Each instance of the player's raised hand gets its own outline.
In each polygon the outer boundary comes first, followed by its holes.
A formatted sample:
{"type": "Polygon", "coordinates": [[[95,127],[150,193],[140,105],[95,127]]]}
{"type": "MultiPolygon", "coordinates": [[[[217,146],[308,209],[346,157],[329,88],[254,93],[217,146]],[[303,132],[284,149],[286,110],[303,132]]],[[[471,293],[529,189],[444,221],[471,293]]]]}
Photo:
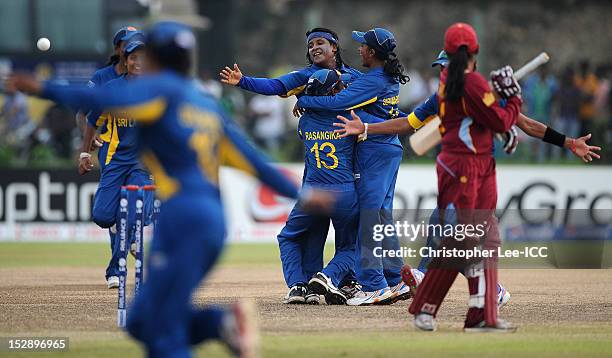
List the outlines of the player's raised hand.
{"type": "Polygon", "coordinates": [[[337,129],[333,132],[340,134],[340,139],[352,135],[359,135],[365,132],[365,126],[358,115],[357,116],[353,110],[351,113],[352,120],[340,115],[336,117],[343,122],[337,122],[333,124],[333,125],[342,129],[337,129]]]}
{"type": "Polygon", "coordinates": [[[221,77],[220,81],[227,84],[236,86],[239,82],[243,75],[239,68],[237,64],[234,64],[233,69],[227,66],[220,72],[220,77],[221,77]]]}
{"type": "MultiPolygon", "coordinates": [[[[593,158],[600,159],[600,155],[595,152],[602,150],[600,146],[590,146],[587,142],[591,137],[590,133],[585,136],[575,139],[570,138],[569,143],[569,147],[573,154],[581,159],[586,163],[593,161],[593,158]]],[[[565,146],[568,147],[568,145],[565,146]]]]}
{"type": "Polygon", "coordinates": [[[17,73],[12,75],[5,81],[4,85],[6,89],[22,92],[33,95],[39,95],[42,91],[42,83],[34,78],[31,74],[21,73],[17,73]]]}

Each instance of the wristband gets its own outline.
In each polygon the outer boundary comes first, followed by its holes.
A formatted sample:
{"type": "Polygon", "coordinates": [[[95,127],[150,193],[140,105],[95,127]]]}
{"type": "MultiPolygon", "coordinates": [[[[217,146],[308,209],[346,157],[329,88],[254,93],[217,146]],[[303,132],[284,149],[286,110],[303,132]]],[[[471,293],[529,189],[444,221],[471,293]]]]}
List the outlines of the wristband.
{"type": "Polygon", "coordinates": [[[362,135],[362,139],[364,142],[367,138],[368,134],[368,123],[364,123],[364,125],[365,129],[363,134],[362,135]]]}
{"type": "Polygon", "coordinates": [[[564,147],[566,137],[565,135],[560,133],[549,127],[547,127],[543,138],[542,137],[542,141],[555,145],[562,148],[564,147]]]}
{"type": "Polygon", "coordinates": [[[86,158],[88,159],[91,158],[91,154],[87,152],[81,152],[79,158],[79,160],[82,160],[86,158]]]}
{"type": "Polygon", "coordinates": [[[573,139],[571,139],[570,149],[573,154],[576,154],[576,139],[571,138],[573,139]]]}

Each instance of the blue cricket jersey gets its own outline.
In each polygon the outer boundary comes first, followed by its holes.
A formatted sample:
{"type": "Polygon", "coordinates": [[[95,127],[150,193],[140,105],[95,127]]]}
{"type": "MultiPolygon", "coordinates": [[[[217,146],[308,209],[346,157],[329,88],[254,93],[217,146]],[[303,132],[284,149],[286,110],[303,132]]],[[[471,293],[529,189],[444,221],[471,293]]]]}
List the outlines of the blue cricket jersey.
{"type": "Polygon", "coordinates": [[[104,85],[110,81],[120,77],[122,74],[115,72],[115,65],[111,64],[96,71],[88,83],[88,86],[92,87],[104,85]]]}
{"type": "MultiPolygon", "coordinates": [[[[135,125],[135,121],[124,116],[111,113],[104,113],[97,116],[98,112],[90,112],[91,116],[88,116],[88,124],[93,127],[104,126],[105,129],[100,137],[103,142],[107,143],[108,147],[106,151],[99,152],[105,155],[100,159],[102,165],[106,166],[112,163],[133,165],[139,163],[137,142],[138,134],[135,125]]],[[[113,91],[125,85],[128,80],[127,75],[123,75],[110,81],[101,87],[104,91],[113,91]]]]}
{"type": "Polygon", "coordinates": [[[138,145],[143,162],[155,177],[158,195],[162,200],[166,200],[178,193],[200,195],[220,201],[220,195],[218,185],[220,164],[225,164],[236,167],[260,178],[263,183],[271,187],[284,196],[297,198],[297,186],[269,164],[248,142],[231,121],[213,97],[203,94],[190,79],[171,71],[163,71],[157,74],[145,75],[133,80],[123,82],[111,91],[94,87],[64,86],[52,83],[45,83],[41,97],[74,107],[82,107],[124,115],[138,122],[138,145]]]}
{"type": "MultiPolygon", "coordinates": [[[[340,111],[349,111],[355,109],[361,109],[375,117],[385,119],[390,119],[398,117],[400,113],[398,106],[399,102],[399,82],[394,78],[383,72],[383,68],[374,68],[353,81],[346,89],[333,96],[304,96],[300,97],[297,103],[298,106],[306,109],[340,111]]],[[[394,145],[402,147],[397,135],[371,135],[366,142],[375,142],[394,145]]],[[[370,119],[366,118],[365,122],[371,123],[370,119]]]]}
{"type": "MultiPolygon", "coordinates": [[[[241,79],[238,86],[246,90],[265,95],[277,95],[285,97],[289,97],[293,95],[301,96],[311,75],[317,71],[325,68],[312,64],[301,69],[294,71],[273,79],[244,76],[241,79]]],[[[353,68],[344,65],[338,70],[342,73],[346,73],[351,75],[351,82],[363,75],[361,72],[353,68]]]]}
{"type": "Polygon", "coordinates": [[[338,114],[348,115],[344,113],[325,111],[317,111],[309,110],[301,116],[298,126],[298,134],[304,145],[305,153],[304,183],[340,184],[354,182],[353,158],[355,145],[354,137],[339,138],[339,134],[335,133],[333,124],[338,114]]]}

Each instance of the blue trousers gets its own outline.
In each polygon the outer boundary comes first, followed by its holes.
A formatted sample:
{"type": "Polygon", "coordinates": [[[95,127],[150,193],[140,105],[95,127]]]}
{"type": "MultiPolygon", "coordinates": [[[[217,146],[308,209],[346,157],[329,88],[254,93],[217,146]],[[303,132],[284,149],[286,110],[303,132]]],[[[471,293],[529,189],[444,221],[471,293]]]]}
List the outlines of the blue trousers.
{"type": "Polygon", "coordinates": [[[337,203],[333,215],[329,216],[315,215],[306,213],[296,205],[291,212],[285,226],[277,237],[285,280],[288,288],[300,283],[305,285],[315,273],[321,271],[332,280],[333,284],[338,287],[344,279],[350,280],[354,278],[354,270],[355,248],[358,224],[358,204],[354,184],[308,184],[304,185],[324,189],[332,192],[336,195],[337,203]],[[327,266],[323,267],[323,251],[328,232],[330,220],[334,226],[335,232],[335,254],[327,266]]]}
{"type": "Polygon", "coordinates": [[[191,301],[193,292],[214,266],[224,247],[225,228],[223,209],[219,200],[191,193],[180,193],[162,204],[145,271],[146,280],[128,312],[127,329],[130,335],[144,344],[149,357],[190,357],[190,346],[212,339],[220,339],[220,329],[225,313],[223,309],[215,307],[201,308],[194,307],[191,301]]]}
{"type": "Polygon", "coordinates": [[[394,193],[397,175],[403,154],[403,149],[397,145],[363,142],[357,146],[356,161],[357,167],[360,177],[357,181],[357,189],[359,198],[360,220],[357,244],[356,271],[357,279],[362,286],[364,291],[373,291],[387,287],[395,286],[401,282],[401,276],[400,271],[404,261],[400,258],[384,258],[376,257],[374,253],[377,248],[384,250],[396,250],[401,249],[397,235],[387,236],[381,241],[373,240],[373,229],[375,225],[393,224],[392,214],[394,193]]]}
{"type": "MultiPolygon", "coordinates": [[[[118,275],[119,241],[116,231],[110,228],[117,222],[119,211],[120,190],[123,185],[136,185],[140,186],[153,184],[149,173],[141,168],[139,164],[129,165],[119,165],[111,163],[103,169],[98,188],[95,195],[92,215],[94,222],[103,228],[109,228],[109,232],[111,249],[111,258],[106,270],[106,278],[118,275]]],[[[128,242],[130,243],[134,241],[135,219],[135,204],[136,192],[130,192],[129,195],[128,219],[131,224],[128,228],[128,242]]],[[[145,192],[145,206],[144,208],[146,220],[145,224],[148,225],[151,217],[154,197],[154,193],[150,192],[145,192]]]]}

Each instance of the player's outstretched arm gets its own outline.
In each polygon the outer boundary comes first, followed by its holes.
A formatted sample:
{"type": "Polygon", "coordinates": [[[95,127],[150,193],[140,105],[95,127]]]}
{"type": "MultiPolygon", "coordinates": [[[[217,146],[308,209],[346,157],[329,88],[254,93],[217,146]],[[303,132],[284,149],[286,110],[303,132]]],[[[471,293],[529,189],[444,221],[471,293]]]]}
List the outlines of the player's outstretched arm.
{"type": "Polygon", "coordinates": [[[590,162],[594,159],[600,159],[600,155],[596,153],[602,149],[598,146],[591,146],[586,142],[591,138],[591,134],[577,138],[572,138],[560,133],[540,122],[520,113],[517,122],[517,126],[529,136],[541,139],[545,142],[564,148],[571,150],[574,155],[581,159],[586,163],[590,162]]]}
{"type": "Polygon", "coordinates": [[[377,93],[379,89],[379,85],[374,82],[362,77],[357,79],[347,88],[333,96],[303,96],[298,99],[297,106],[301,108],[308,109],[336,111],[342,111],[356,109],[377,101],[379,98],[371,93],[377,93]]]}
{"type": "Polygon", "coordinates": [[[281,96],[287,94],[287,90],[281,81],[277,79],[259,78],[244,76],[236,63],[232,68],[226,66],[220,73],[220,81],[226,84],[233,85],[252,92],[264,95],[277,95],[281,96]]]}
{"type": "Polygon", "coordinates": [[[43,83],[36,80],[33,76],[26,74],[17,74],[10,77],[5,85],[20,91],[44,98],[76,108],[89,108],[93,111],[107,111],[113,113],[121,113],[142,123],[151,123],[158,119],[166,110],[166,99],[161,93],[161,87],[156,89],[151,87],[149,83],[144,83],[140,80],[135,80],[131,82],[117,87],[112,91],[106,91],[97,87],[85,87],[69,85],[60,85],[49,82],[43,83]]]}
{"type": "Polygon", "coordinates": [[[397,134],[408,134],[414,132],[414,128],[410,124],[406,118],[398,118],[377,123],[363,123],[360,117],[353,111],[351,111],[352,120],[340,115],[336,117],[343,122],[335,122],[333,125],[341,128],[334,131],[340,134],[341,139],[342,138],[352,135],[371,134],[386,134],[390,135],[397,134]]]}

